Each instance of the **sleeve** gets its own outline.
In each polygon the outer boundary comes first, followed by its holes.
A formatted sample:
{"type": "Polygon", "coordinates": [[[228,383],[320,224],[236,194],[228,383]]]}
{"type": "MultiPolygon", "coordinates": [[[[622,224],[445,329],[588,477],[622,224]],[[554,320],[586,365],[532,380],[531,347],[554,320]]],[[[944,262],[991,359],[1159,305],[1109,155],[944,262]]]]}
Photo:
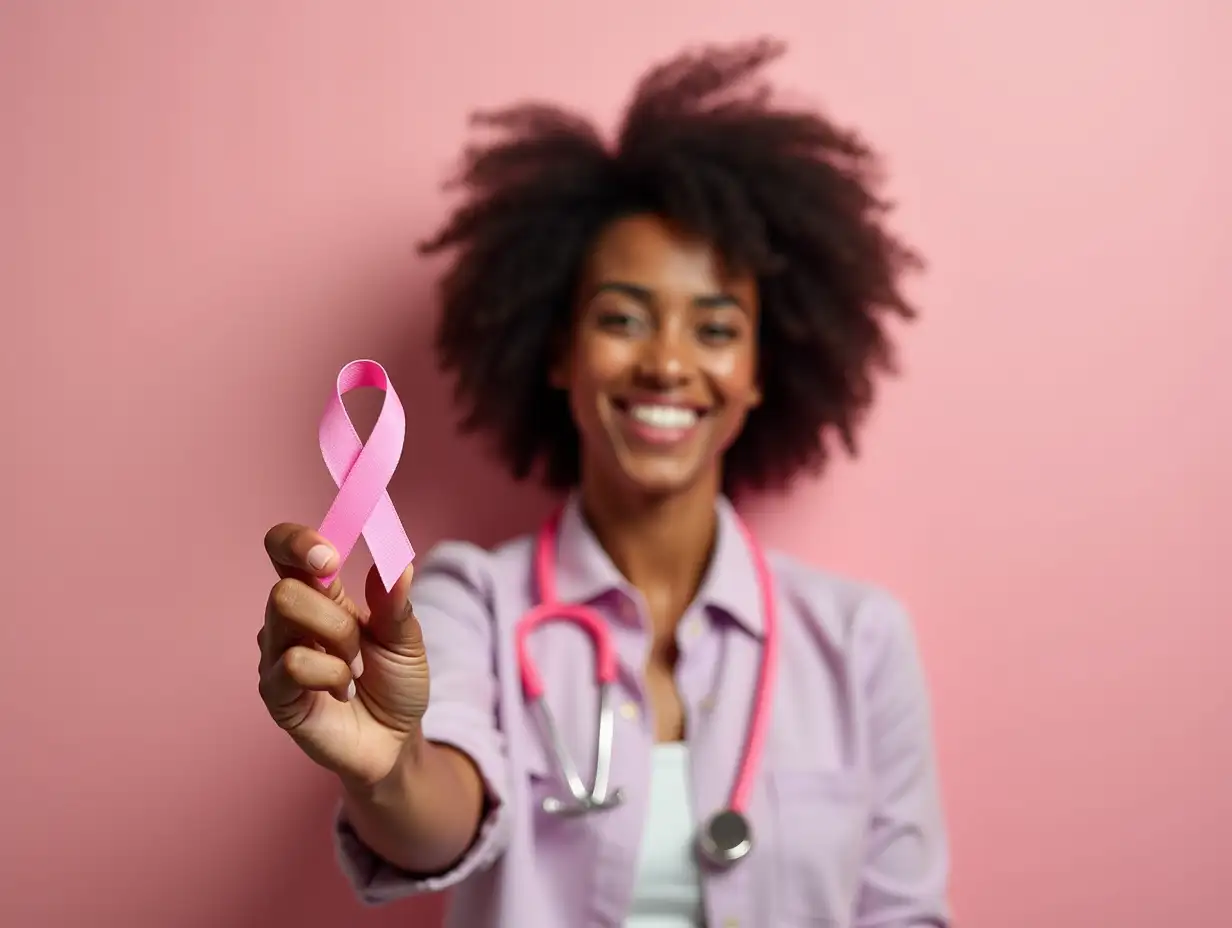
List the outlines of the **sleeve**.
{"type": "Polygon", "coordinates": [[[486,790],[485,815],[473,844],[453,868],[442,874],[419,876],[395,868],[366,848],[339,809],[334,828],[335,846],[340,867],[362,902],[373,906],[406,897],[449,889],[494,863],[507,847],[509,822],[507,817],[508,773],[504,741],[497,724],[498,682],[496,674],[488,554],[477,546],[450,541],[433,548],[417,565],[410,598],[421,626],[431,673],[431,701],[422,721],[427,740],[449,745],[467,754],[479,769],[486,790]]]}
{"type": "Polygon", "coordinates": [[[905,610],[889,596],[880,596],[866,605],[874,645],[870,664],[864,680],[874,794],[871,827],[857,907],[856,928],[947,928],[952,924],[948,898],[949,852],[936,765],[929,697],[914,632],[905,610]]]}

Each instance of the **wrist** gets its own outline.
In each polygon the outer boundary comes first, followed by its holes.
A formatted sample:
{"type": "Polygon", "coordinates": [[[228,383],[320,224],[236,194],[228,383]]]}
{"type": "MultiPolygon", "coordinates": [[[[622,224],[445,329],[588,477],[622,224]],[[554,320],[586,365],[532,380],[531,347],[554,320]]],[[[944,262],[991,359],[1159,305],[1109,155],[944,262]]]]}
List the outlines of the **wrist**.
{"type": "Polygon", "coordinates": [[[405,794],[408,780],[414,779],[414,772],[421,768],[428,746],[420,727],[416,726],[412,731],[398,737],[396,743],[390,746],[392,761],[369,771],[339,774],[345,793],[351,798],[369,804],[382,804],[405,794]]]}

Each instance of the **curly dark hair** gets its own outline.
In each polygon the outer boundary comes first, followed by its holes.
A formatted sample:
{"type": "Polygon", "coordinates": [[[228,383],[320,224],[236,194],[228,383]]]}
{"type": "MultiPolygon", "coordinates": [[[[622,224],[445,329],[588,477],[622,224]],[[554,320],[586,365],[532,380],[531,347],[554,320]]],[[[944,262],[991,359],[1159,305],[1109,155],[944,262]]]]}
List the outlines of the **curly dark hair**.
{"type": "Polygon", "coordinates": [[[760,71],[785,50],[780,41],[761,40],[689,51],[650,70],[639,82],[612,149],[586,119],[548,104],[526,103],[472,116],[473,124],[497,130],[497,139],[467,147],[448,189],[462,189],[466,196],[438,233],[420,245],[421,253],[457,252],[441,283],[442,308],[435,343],[442,371],[453,374],[464,432],[487,432],[516,480],[538,473],[551,489],[571,488],[579,482],[580,442],[565,395],[548,383],[548,370],[571,330],[579,276],[598,232],[618,217],[652,213],[711,243],[728,266],[755,275],[760,296],[759,365],[763,399],[724,458],[724,491],[782,488],[799,472],[820,473],[829,458],[829,433],[838,437],[849,455],[857,454],[856,432],[873,399],[875,374],[895,371],[894,350],[883,323],[887,314],[909,319],[916,315],[899,288],[903,272],[923,265],[882,223],[891,205],[877,194],[881,179],[878,158],[859,135],[811,111],[774,106],[760,71]]]}

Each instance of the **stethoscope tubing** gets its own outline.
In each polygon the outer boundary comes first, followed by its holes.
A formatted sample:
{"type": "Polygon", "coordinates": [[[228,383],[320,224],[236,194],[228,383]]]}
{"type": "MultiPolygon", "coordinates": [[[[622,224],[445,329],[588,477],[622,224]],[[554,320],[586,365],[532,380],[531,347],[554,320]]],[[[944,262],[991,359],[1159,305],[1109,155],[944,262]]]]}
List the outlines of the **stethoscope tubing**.
{"type": "MultiPolygon", "coordinates": [[[[561,510],[548,519],[535,540],[534,579],[540,601],[516,624],[516,653],[524,699],[535,711],[572,801],[545,799],[545,811],[561,814],[581,814],[619,805],[624,797],[619,789],[609,789],[614,733],[613,691],[617,675],[617,660],[606,621],[593,607],[557,601],[554,573],[561,510]],[[594,673],[600,692],[594,780],[588,790],[544,699],[544,682],[529,651],[528,640],[540,625],[561,620],[581,627],[592,640],[594,651],[594,673]]],[[[718,863],[729,863],[746,854],[752,841],[746,811],[768,735],[777,670],[778,646],[777,600],[772,575],[763,550],[741,519],[734,520],[751,555],[761,597],[763,624],[762,654],[741,756],[725,808],[711,816],[703,830],[700,841],[707,857],[718,863]],[[720,821],[742,827],[747,834],[737,849],[706,846],[715,843],[715,830],[720,821]]]]}

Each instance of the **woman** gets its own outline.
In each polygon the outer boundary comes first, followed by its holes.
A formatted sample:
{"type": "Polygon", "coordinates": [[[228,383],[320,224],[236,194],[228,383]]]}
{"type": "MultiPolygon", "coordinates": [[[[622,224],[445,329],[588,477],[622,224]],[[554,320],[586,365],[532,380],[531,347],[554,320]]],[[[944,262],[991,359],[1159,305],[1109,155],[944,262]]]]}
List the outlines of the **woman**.
{"type": "MultiPolygon", "coordinates": [[[[272,590],[261,636],[261,692],[271,714],[313,760],[341,777],[344,799],[337,830],[342,867],[370,904],[453,887],[451,925],[556,928],[587,926],[946,926],[947,854],[924,681],[907,617],[889,594],[774,554],[765,563],[727,498],[822,469],[832,436],[854,452],[857,426],[892,355],[885,318],[912,316],[898,283],[916,258],[883,227],[872,154],[858,138],[811,112],[773,108],[757,74],[782,48],[766,41],[684,55],[653,70],[640,82],[613,150],[584,121],[548,106],[518,106],[480,119],[503,135],[467,151],[460,180],[469,196],[424,252],[451,252],[437,346],[467,408],[465,428],[489,433],[515,478],[536,474],[567,497],[556,528],[487,550],[459,542],[441,544],[387,594],[371,574],[363,607],[336,583],[321,589],[338,556],[322,537],[305,526],[275,526],[265,543],[281,578],[272,590]],[[596,608],[610,636],[617,663],[611,782],[621,798],[580,814],[558,814],[568,795],[548,733],[521,691],[514,625],[535,604],[549,598],[596,608]],[[694,852],[717,841],[703,823],[726,806],[746,754],[758,761],[742,812],[752,831],[725,848],[743,859],[722,866],[694,852]],[[746,734],[759,713],[767,724],[761,750],[746,751],[746,734]],[[771,683],[766,714],[754,705],[763,678],[771,683]],[[548,552],[546,577],[536,574],[535,544],[548,552]]],[[[562,741],[589,786],[599,703],[590,641],[570,625],[543,625],[527,641],[562,741]]]]}

